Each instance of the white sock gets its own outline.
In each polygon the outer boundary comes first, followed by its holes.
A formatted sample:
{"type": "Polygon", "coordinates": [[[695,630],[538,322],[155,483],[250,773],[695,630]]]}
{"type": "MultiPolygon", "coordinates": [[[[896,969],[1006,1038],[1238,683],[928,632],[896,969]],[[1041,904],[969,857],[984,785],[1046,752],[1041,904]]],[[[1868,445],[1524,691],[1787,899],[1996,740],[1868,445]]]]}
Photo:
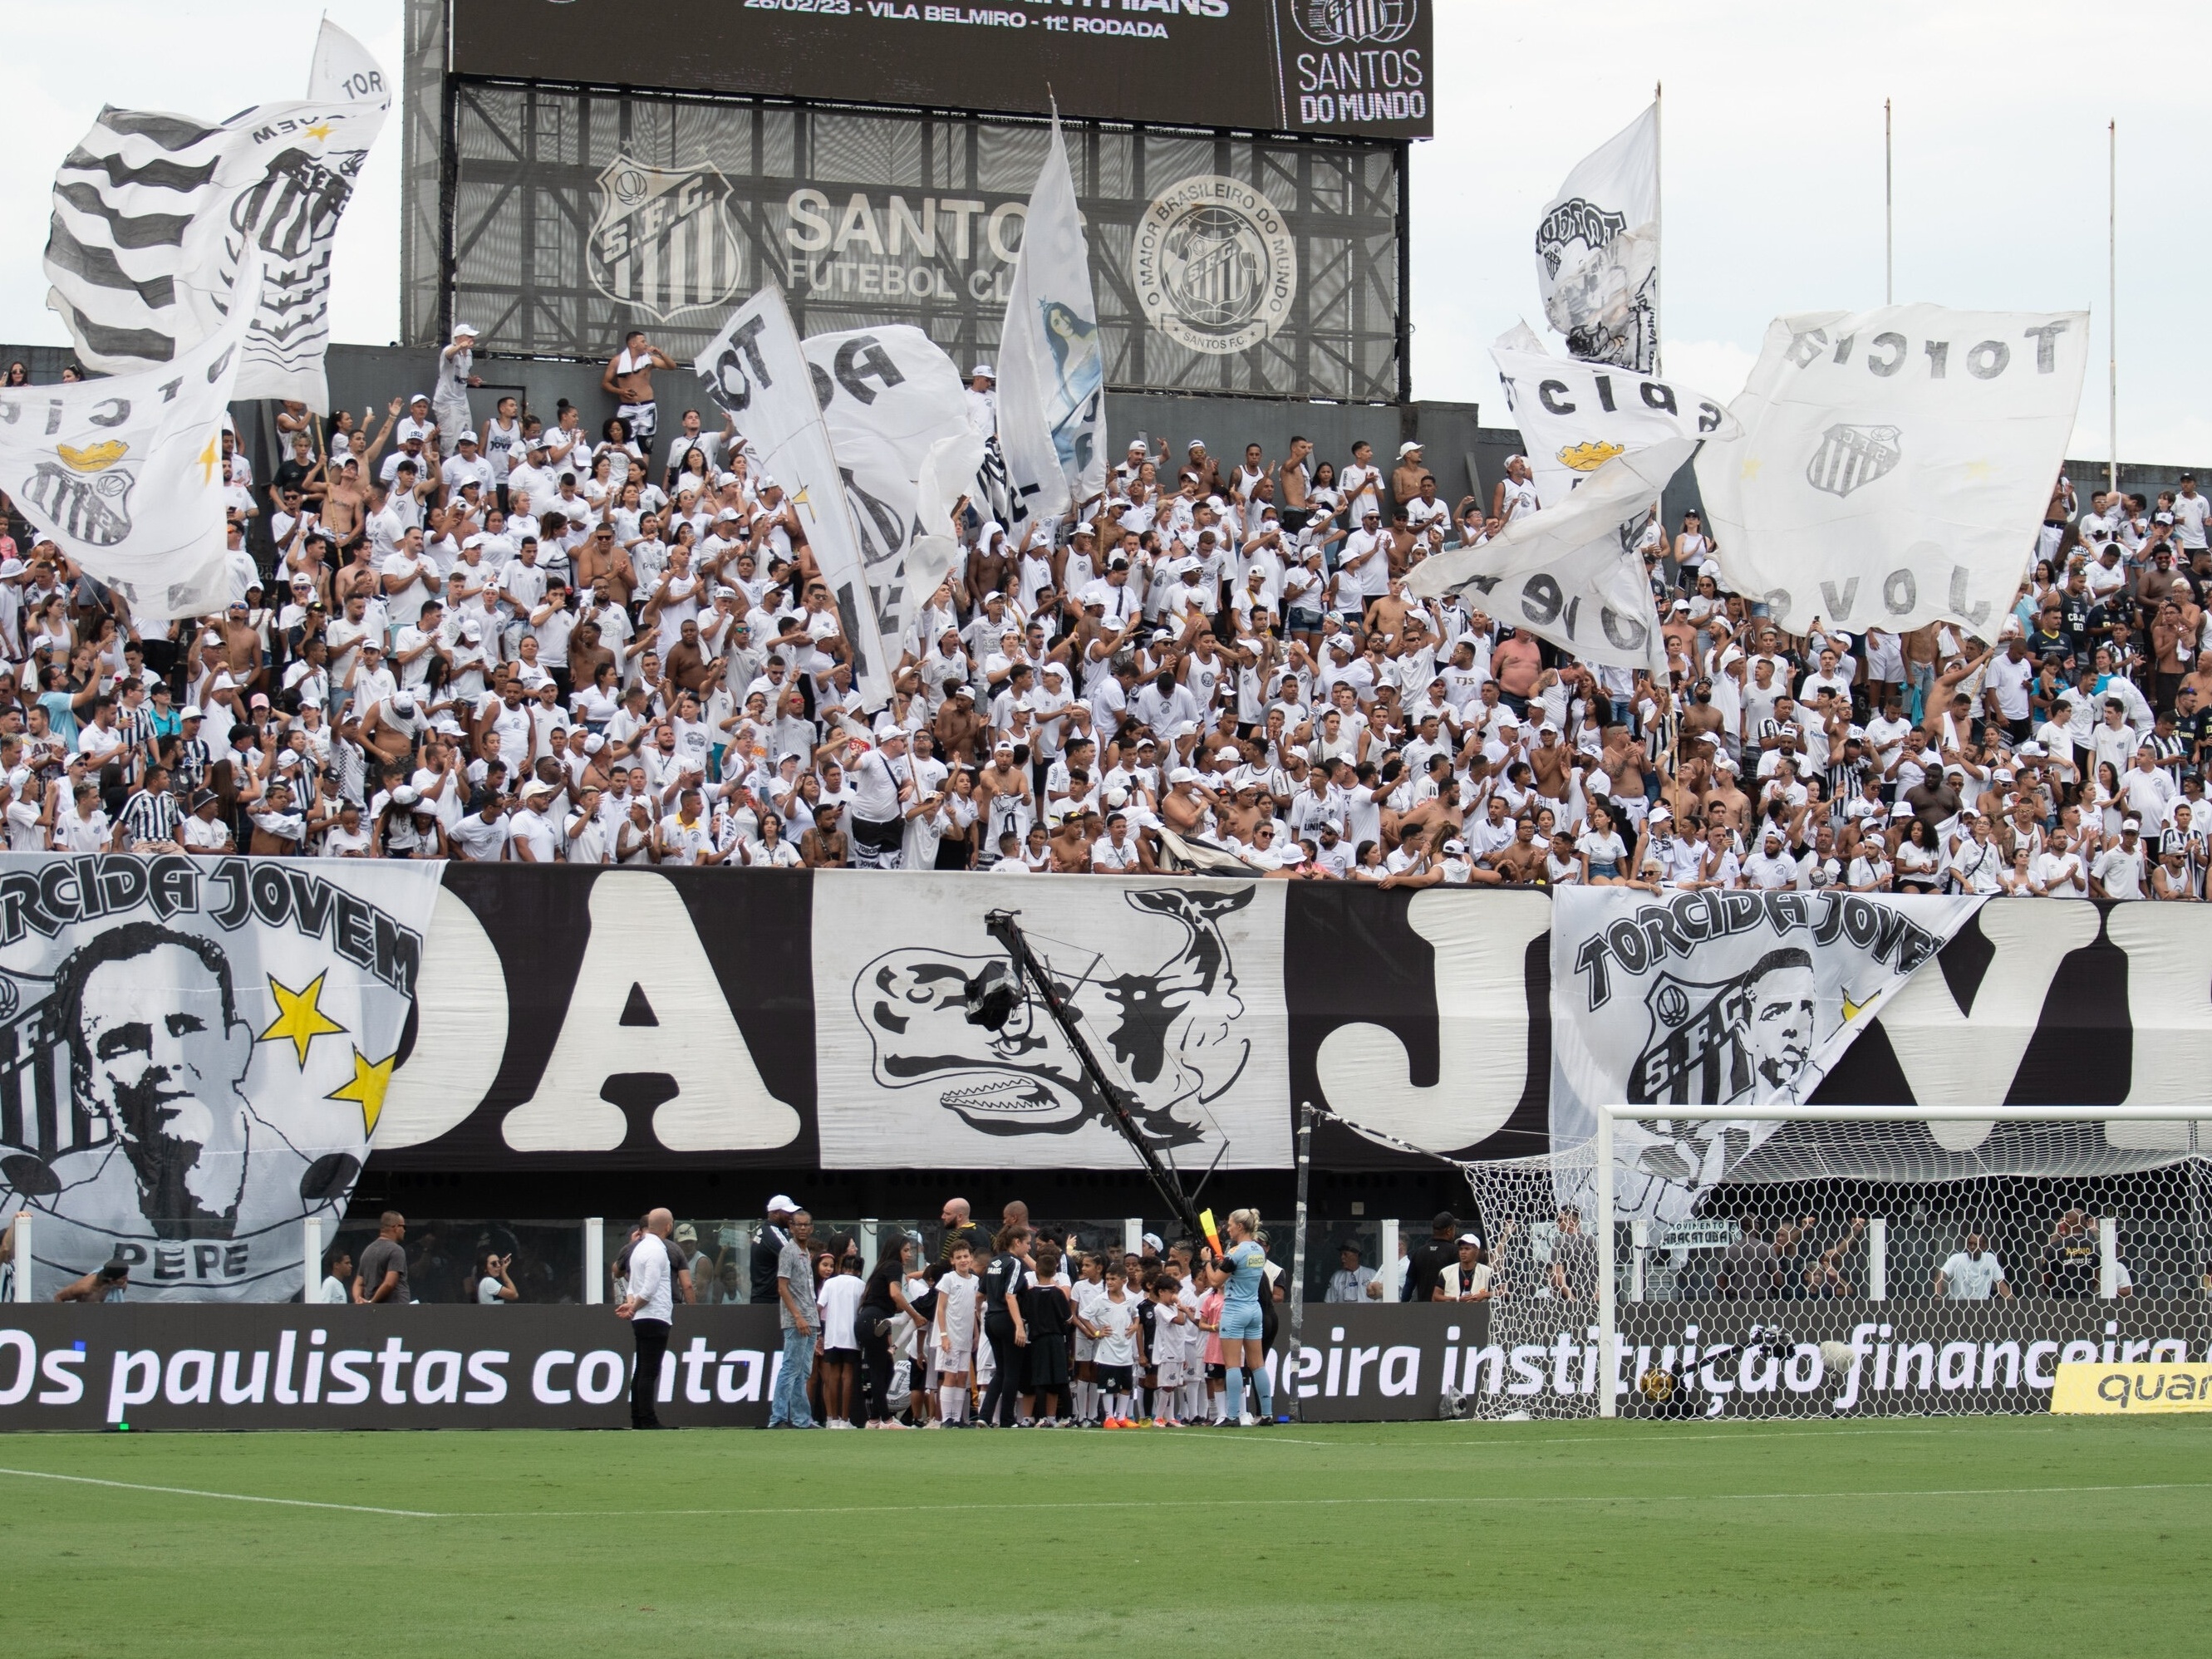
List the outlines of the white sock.
{"type": "Polygon", "coordinates": [[[951,1386],[941,1386],[939,1390],[939,1417],[948,1424],[960,1420],[963,1414],[960,1409],[965,1390],[951,1386]]]}
{"type": "Polygon", "coordinates": [[[1073,1414],[1078,1420],[1088,1420],[1096,1386],[1079,1379],[1072,1382],[1073,1414]]]}

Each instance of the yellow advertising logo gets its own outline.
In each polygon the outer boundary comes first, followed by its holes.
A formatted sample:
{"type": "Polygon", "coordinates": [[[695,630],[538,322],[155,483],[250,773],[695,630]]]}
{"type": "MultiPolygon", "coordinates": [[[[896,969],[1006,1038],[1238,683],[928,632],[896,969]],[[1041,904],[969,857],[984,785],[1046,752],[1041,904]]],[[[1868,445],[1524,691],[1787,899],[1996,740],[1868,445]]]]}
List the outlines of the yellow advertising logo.
{"type": "Polygon", "coordinates": [[[2054,1414],[2119,1414],[2212,1411],[2212,1364],[2136,1363],[2103,1364],[2091,1362],[2058,1364],[2050,1410],[2054,1414]]]}
{"type": "Polygon", "coordinates": [[[1624,453],[1622,446],[1607,441],[1586,441],[1557,451],[1557,460],[1570,469],[1581,473],[1592,473],[1607,460],[1624,453]]]}

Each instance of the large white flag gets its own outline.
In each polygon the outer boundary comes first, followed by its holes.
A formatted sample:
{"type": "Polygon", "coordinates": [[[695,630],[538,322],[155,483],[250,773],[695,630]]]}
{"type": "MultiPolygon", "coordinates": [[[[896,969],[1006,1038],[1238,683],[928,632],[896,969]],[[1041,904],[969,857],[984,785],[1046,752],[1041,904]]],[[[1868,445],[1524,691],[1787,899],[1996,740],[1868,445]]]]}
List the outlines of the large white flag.
{"type": "Polygon", "coordinates": [[[729,416],[738,434],[798,508],[801,527],[822,577],[835,594],[846,639],[853,652],[854,684],[866,708],[878,708],[889,700],[896,638],[887,639],[869,590],[867,573],[842,474],[825,424],[813,372],[803,351],[780,288],[770,284],[732,315],[727,325],[694,362],[711,398],[729,416]]]}
{"type": "Polygon", "coordinates": [[[258,270],[242,271],[233,317],[217,331],[159,368],[71,385],[0,389],[0,486],[34,528],[91,576],[117,592],[141,624],[205,615],[224,606],[228,589],[221,434],[254,302],[258,270]]]}
{"type": "Polygon", "coordinates": [[[1547,321],[1566,337],[1572,355],[1649,373],[1656,362],[1659,293],[1658,106],[1656,102],[1620,133],[1576,166],[1545,209],[1534,238],[1538,284],[1547,321]]]}
{"type": "Polygon", "coordinates": [[[927,599],[904,592],[910,546],[922,533],[945,534],[951,501],[930,506],[921,500],[921,484],[932,449],[946,438],[963,435],[973,442],[958,446],[957,453],[969,458],[961,481],[963,490],[982,461],[984,444],[968,422],[965,387],[951,359],[918,327],[899,325],[817,335],[803,343],[860,542],[871,609],[894,665],[913,602],[927,599]]]}
{"type": "MultiPolygon", "coordinates": [[[[917,614],[960,562],[961,545],[951,532],[951,514],[963,494],[967,492],[985,451],[984,440],[970,428],[964,427],[938,440],[924,459],[916,491],[917,532],[906,552],[902,599],[898,616],[900,638],[903,641],[917,614]]],[[[916,641],[924,651],[930,641],[916,641]]]]}
{"type": "Polygon", "coordinates": [[[257,106],[220,125],[164,112],[106,110],[57,172],[45,265],[52,285],[48,303],[69,327],[78,356],[88,367],[115,374],[165,365],[221,328],[248,241],[261,247],[264,275],[236,392],[238,398],[291,398],[325,411],[330,264],[336,227],[390,104],[385,74],[360,44],[325,20],[318,43],[307,99],[257,106]]]}
{"type": "Polygon", "coordinates": [[[1049,520],[1103,493],[1107,457],[1103,352],[1081,218],[1055,113],[1046,159],[1033,191],[1003,325],[997,388],[1000,439],[1011,481],[1013,522],[1017,526],[1036,516],[1049,520]]]}
{"type": "Polygon", "coordinates": [[[1775,319],[1745,391],[1730,405],[1741,433],[1709,444],[1696,462],[1701,496],[1730,587],[1762,599],[1780,626],[1802,633],[1815,617],[1856,632],[1870,625],[1902,632],[1939,619],[1959,622],[1990,637],[2012,603],[2065,455],[2087,357],[2087,313],[1985,313],[1911,304],[1859,313],[1815,312],[1775,319]]]}
{"type": "Polygon", "coordinates": [[[1408,592],[1425,599],[1462,592],[1480,598],[1495,620],[1533,633],[1589,662],[1664,672],[1665,659],[1646,570],[1636,547],[1667,483],[1698,448],[1694,438],[1672,437],[1607,461],[1562,504],[1517,520],[1489,542],[1443,553],[1420,562],[1407,580],[1408,592]]]}
{"type": "Polygon", "coordinates": [[[1684,386],[1631,370],[1553,356],[1523,324],[1499,338],[1492,349],[1507,401],[1527,450],[1541,505],[1553,507],[1607,460],[1671,437],[1705,438],[1735,434],[1737,423],[1717,399],[1684,386]]]}

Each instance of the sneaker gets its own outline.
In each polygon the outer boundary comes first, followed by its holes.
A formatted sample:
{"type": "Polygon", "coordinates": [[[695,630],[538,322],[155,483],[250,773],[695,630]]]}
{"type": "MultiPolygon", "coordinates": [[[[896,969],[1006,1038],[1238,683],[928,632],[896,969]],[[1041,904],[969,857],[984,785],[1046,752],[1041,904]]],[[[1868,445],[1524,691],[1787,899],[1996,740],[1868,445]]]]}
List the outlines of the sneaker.
{"type": "Polygon", "coordinates": [[[926,1430],[942,1430],[945,1425],[942,1420],[938,1419],[930,1419],[921,1425],[926,1430]]]}
{"type": "Polygon", "coordinates": [[[1237,1426],[1247,1428],[1256,1426],[1258,1420],[1249,1413],[1241,1413],[1237,1420],[1237,1426]]]}

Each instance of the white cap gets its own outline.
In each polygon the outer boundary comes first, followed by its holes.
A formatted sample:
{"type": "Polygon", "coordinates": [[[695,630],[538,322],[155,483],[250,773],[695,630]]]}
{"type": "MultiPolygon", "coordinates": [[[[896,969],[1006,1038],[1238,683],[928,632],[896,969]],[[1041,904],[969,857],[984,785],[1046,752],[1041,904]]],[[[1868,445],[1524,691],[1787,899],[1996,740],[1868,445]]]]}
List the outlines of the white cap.
{"type": "Polygon", "coordinates": [[[2140,830],[2140,820],[2133,816],[2124,819],[2123,829],[2124,832],[2140,830]]]}
{"type": "Polygon", "coordinates": [[[995,378],[995,372],[988,362],[977,362],[970,370],[971,378],[982,377],[995,378]]]}
{"type": "Polygon", "coordinates": [[[1418,441],[1409,441],[1401,444],[1398,453],[1401,459],[1409,455],[1421,450],[1422,447],[1418,441]]]}
{"type": "Polygon", "coordinates": [[[478,442],[478,437],[474,430],[465,430],[460,434],[456,441],[457,444],[478,442]]]}
{"type": "Polygon", "coordinates": [[[1169,779],[1171,787],[1188,784],[1196,785],[1200,781],[1199,773],[1188,767],[1176,767],[1170,771],[1169,779]]]}
{"type": "Polygon", "coordinates": [[[451,337],[457,340],[464,337],[475,337],[479,331],[472,324],[459,323],[453,327],[451,337]]]}
{"type": "Polygon", "coordinates": [[[204,711],[198,704],[187,704],[182,711],[179,717],[180,720],[203,720],[204,716],[204,711]]]}
{"type": "Polygon", "coordinates": [[[779,1213],[795,1214],[802,1208],[797,1201],[787,1194],[779,1194],[769,1198],[765,1207],[767,1214],[779,1213]]]}

